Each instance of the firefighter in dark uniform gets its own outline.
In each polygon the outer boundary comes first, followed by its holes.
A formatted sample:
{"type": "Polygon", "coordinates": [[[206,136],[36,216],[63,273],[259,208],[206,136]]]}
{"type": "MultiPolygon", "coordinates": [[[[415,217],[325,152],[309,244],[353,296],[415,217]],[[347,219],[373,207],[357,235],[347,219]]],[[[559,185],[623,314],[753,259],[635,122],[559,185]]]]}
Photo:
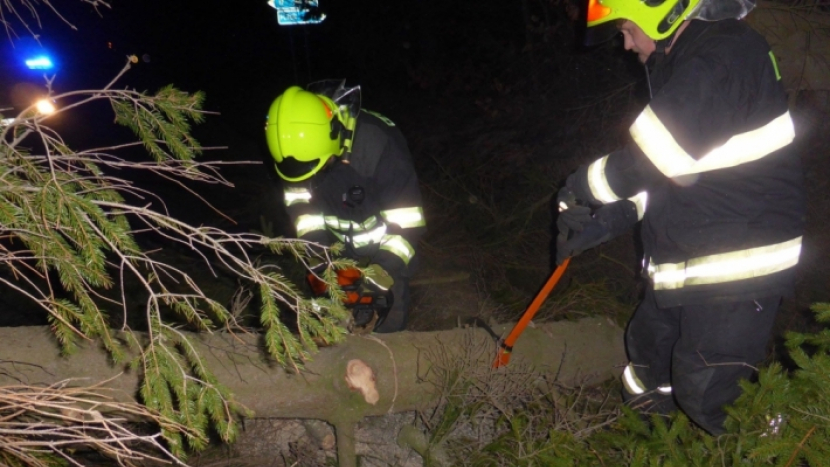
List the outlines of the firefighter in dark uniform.
{"type": "Polygon", "coordinates": [[[557,257],[559,262],[615,237],[642,219],[641,235],[645,255],[643,269],[649,280],[645,296],[628,325],[625,341],[630,362],[623,374],[624,398],[659,414],[679,408],[710,434],[722,434],[726,415],[723,409],[740,395],[739,380],[753,376],[752,366],[762,362],[780,300],[794,292],[794,268],[799,260],[804,226],[805,202],[800,162],[791,143],[796,135],[775,59],[765,39],[740,20],[755,4],[750,0],[669,0],[652,2],[636,0],[589,0],[587,39],[597,41],[622,31],[626,49],[636,52],[647,68],[652,99],[630,127],[631,143],[578,169],[559,192],[557,257]]]}
{"type": "Polygon", "coordinates": [[[299,238],[325,245],[341,242],[345,245],[343,256],[356,260],[361,267],[367,267],[365,278],[381,289],[391,291],[392,305],[386,316],[380,316],[373,327],[376,332],[397,332],[406,327],[409,299],[408,283],[416,257],[417,242],[426,229],[418,181],[405,139],[393,122],[379,114],[360,108],[360,87],[345,88],[342,81],[325,81],[309,85],[306,90],[294,85],[276,99],[270,107],[266,128],[268,146],[276,164],[276,171],[284,181],[284,202],[299,238]]]}

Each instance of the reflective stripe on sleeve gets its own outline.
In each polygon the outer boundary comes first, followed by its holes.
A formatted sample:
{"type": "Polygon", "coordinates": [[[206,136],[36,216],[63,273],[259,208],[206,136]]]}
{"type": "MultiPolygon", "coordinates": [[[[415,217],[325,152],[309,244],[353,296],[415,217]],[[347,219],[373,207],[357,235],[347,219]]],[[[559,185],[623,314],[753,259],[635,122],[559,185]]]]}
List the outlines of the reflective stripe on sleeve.
{"type": "Polygon", "coordinates": [[[635,204],[637,212],[638,220],[642,220],[647,207],[648,193],[644,191],[628,199],[635,204]]]}
{"type": "MultiPolygon", "coordinates": [[[[605,175],[605,166],[608,162],[608,156],[604,156],[594,161],[588,167],[588,187],[596,199],[604,204],[621,200],[622,198],[616,194],[608,183],[608,179],[605,175]]],[[[637,219],[642,220],[645,214],[648,203],[648,192],[643,191],[627,199],[637,206],[637,219]]]]}
{"type": "Polygon", "coordinates": [[[404,264],[408,265],[411,259],[414,257],[415,251],[411,244],[406,239],[399,235],[386,235],[383,240],[380,249],[387,251],[399,257],[403,260],[404,264]]]}
{"type": "Polygon", "coordinates": [[[334,230],[338,230],[342,232],[347,232],[351,231],[360,233],[368,231],[376,227],[379,222],[377,216],[371,216],[361,223],[356,222],[339,218],[335,216],[325,216],[325,222],[326,226],[334,230]]]}
{"type": "Polygon", "coordinates": [[[793,267],[798,263],[802,244],[802,236],[791,240],[777,244],[696,258],[680,263],[650,264],[647,269],[653,281],[655,290],[663,290],[678,289],[686,286],[721,283],[769,275],[793,267]]]}
{"type": "Polygon", "coordinates": [[[347,235],[344,236],[346,242],[351,242],[355,248],[359,248],[382,242],[386,233],[387,228],[386,224],[381,224],[374,229],[358,234],[353,234],[351,237],[347,235]]]}
{"type": "Polygon", "coordinates": [[[420,207],[409,207],[407,208],[400,208],[381,211],[381,216],[388,222],[396,224],[403,228],[409,228],[422,227],[426,225],[423,213],[423,209],[420,207]]]}
{"type": "Polygon", "coordinates": [[[318,230],[325,230],[325,224],[323,216],[319,214],[311,215],[308,214],[304,215],[300,215],[296,221],[297,236],[301,237],[308,233],[318,230]]]}
{"type": "MultiPolygon", "coordinates": [[[[609,156],[605,156],[591,163],[588,169],[587,173],[589,189],[594,197],[599,201],[605,204],[621,200],[622,198],[615,193],[611,188],[607,180],[605,169],[607,162],[609,156]]],[[[643,218],[647,205],[647,192],[645,191],[629,198],[636,206],[639,221],[643,218]]]]}
{"type": "Polygon", "coordinates": [[[373,245],[378,245],[380,250],[386,250],[401,258],[407,265],[414,255],[416,251],[405,238],[399,235],[389,235],[387,225],[376,216],[371,216],[362,223],[341,219],[335,216],[307,216],[298,217],[298,233],[301,220],[304,227],[308,225],[307,231],[327,228],[340,241],[351,245],[357,249],[373,245]]]}
{"type": "Polygon", "coordinates": [[[284,191],[284,200],[286,207],[291,206],[295,204],[304,203],[309,203],[312,197],[310,191],[305,188],[286,188],[284,191]]]}
{"type": "Polygon", "coordinates": [[[592,194],[596,199],[604,204],[622,199],[614,193],[607,181],[605,173],[605,168],[609,156],[607,155],[590,164],[588,171],[588,184],[592,194]]]}
{"type": "Polygon", "coordinates": [[[325,224],[334,235],[341,241],[345,243],[350,243],[353,247],[358,248],[381,242],[387,230],[387,225],[379,220],[377,216],[371,216],[361,223],[339,218],[335,216],[325,216],[325,224]]]}
{"type": "Polygon", "coordinates": [[[639,147],[661,172],[669,178],[731,167],[757,160],[791,143],[795,136],[793,121],[788,111],[760,128],[733,136],[725,143],[696,160],[680,146],[650,106],[646,107],[630,128],[630,133],[639,147]]]}

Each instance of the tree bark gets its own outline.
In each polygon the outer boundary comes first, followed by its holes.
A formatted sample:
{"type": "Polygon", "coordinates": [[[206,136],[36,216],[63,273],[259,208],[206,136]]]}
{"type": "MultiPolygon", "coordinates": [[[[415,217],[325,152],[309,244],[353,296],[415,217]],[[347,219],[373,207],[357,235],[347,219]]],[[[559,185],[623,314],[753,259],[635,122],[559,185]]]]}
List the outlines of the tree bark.
{"type": "MultiPolygon", "coordinates": [[[[366,336],[350,336],[340,345],[322,348],[299,374],[286,371],[265,357],[256,335],[231,336],[227,334],[192,335],[220,382],[234,393],[236,400],[254,412],[257,417],[325,420],[338,428],[338,436],[345,444],[338,447],[341,467],[354,465],[354,459],[344,459],[345,451],[354,452],[353,426],[364,417],[428,408],[437,402],[441,387],[440,369],[462,364],[487,371],[500,372],[531,368],[556,375],[563,382],[593,383],[618,375],[626,360],[621,329],[604,318],[592,318],[574,322],[547,323],[527,328],[514,347],[511,362],[506,368],[491,369],[498,347],[491,336],[480,328],[464,328],[436,332],[381,334],[366,336]],[[373,373],[376,393],[375,398],[350,388],[346,369],[352,370],[354,361],[364,362],[373,373]]],[[[105,386],[116,390],[118,400],[133,400],[137,393],[138,377],[133,372],[111,365],[104,351],[90,344],[71,357],[60,357],[57,345],[47,327],[0,328],[0,385],[26,384],[45,385],[77,377],[77,386],[84,386],[113,378],[105,386]]],[[[506,336],[513,325],[494,326],[495,333],[506,336]]],[[[359,366],[365,372],[366,365],[359,366]]]]}

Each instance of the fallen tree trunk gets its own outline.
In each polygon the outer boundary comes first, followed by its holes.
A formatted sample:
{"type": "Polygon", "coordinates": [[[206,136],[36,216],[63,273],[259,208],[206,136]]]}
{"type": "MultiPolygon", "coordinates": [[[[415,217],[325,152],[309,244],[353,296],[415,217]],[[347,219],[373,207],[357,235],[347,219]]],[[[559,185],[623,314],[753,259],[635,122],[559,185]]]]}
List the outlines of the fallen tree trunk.
{"type": "MultiPolygon", "coordinates": [[[[506,368],[490,369],[496,353],[496,343],[483,329],[471,328],[419,333],[407,332],[386,335],[350,336],[343,344],[321,349],[299,374],[286,371],[267,359],[255,335],[231,336],[227,334],[194,335],[194,339],[221,383],[233,392],[237,401],[253,411],[257,417],[325,420],[337,428],[340,466],[355,466],[353,430],[362,417],[428,408],[438,402],[441,386],[439,366],[444,369],[459,364],[494,372],[533,369],[542,373],[555,374],[559,381],[567,383],[594,383],[617,375],[626,361],[621,329],[600,317],[574,322],[546,323],[526,330],[514,348],[510,365],[506,368]]],[[[118,391],[123,400],[134,400],[138,385],[137,375],[111,365],[103,351],[90,345],[71,357],[61,357],[54,339],[46,327],[0,328],[0,386],[13,384],[46,385],[72,378],[79,378],[77,385],[86,385],[110,379],[107,386],[118,391]]],[[[511,325],[494,327],[495,332],[505,336],[510,330],[511,325]]]]}

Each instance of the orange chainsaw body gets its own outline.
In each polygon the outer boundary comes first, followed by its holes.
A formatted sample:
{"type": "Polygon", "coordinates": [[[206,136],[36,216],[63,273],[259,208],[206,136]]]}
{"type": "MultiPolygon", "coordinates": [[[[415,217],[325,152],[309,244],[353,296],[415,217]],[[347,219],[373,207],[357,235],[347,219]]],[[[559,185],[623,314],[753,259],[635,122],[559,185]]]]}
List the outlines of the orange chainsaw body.
{"type": "MultiPolygon", "coordinates": [[[[374,301],[374,294],[365,294],[365,291],[360,291],[360,286],[362,279],[362,274],[357,268],[345,268],[336,270],[338,284],[345,293],[345,297],[343,301],[344,305],[348,307],[356,305],[371,305],[374,301]]],[[[307,277],[312,290],[315,295],[320,296],[325,294],[327,290],[327,285],[315,274],[309,273],[307,277]]]]}

